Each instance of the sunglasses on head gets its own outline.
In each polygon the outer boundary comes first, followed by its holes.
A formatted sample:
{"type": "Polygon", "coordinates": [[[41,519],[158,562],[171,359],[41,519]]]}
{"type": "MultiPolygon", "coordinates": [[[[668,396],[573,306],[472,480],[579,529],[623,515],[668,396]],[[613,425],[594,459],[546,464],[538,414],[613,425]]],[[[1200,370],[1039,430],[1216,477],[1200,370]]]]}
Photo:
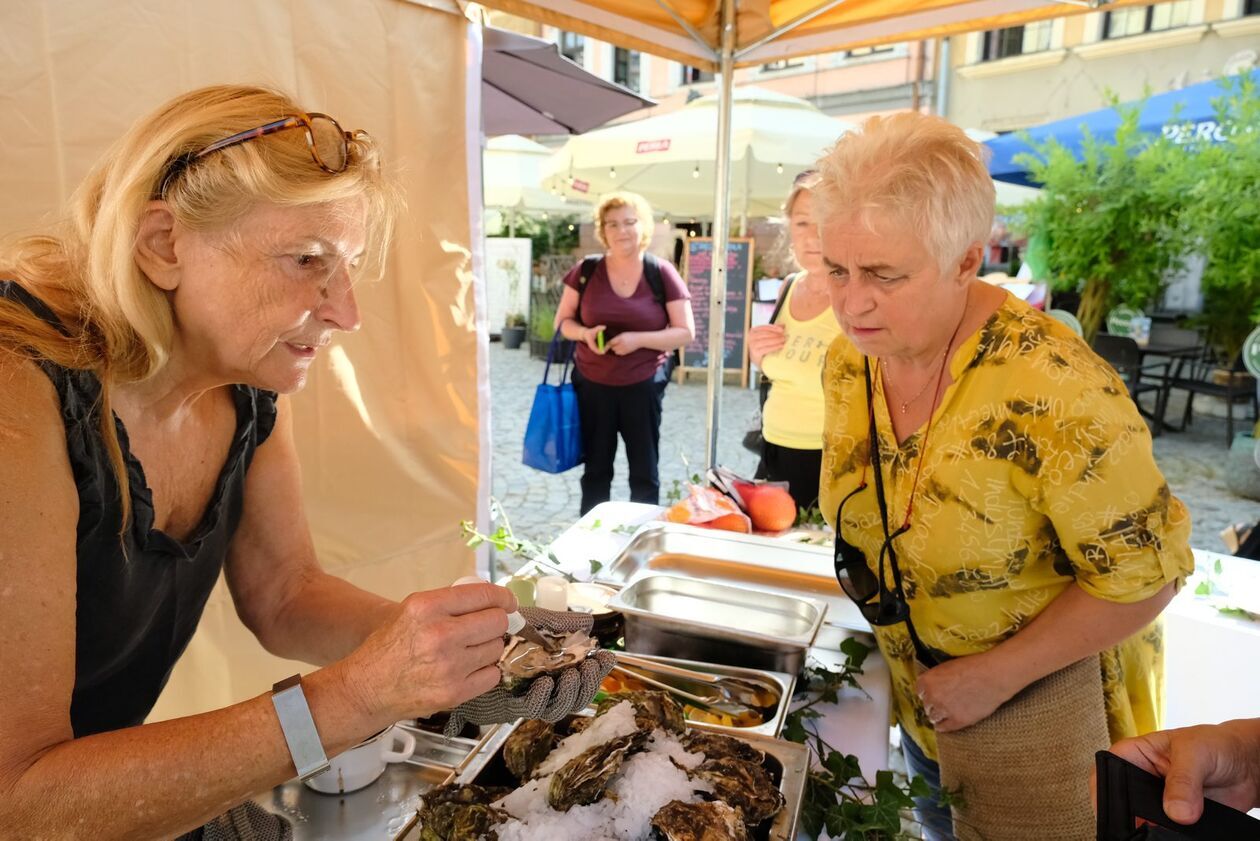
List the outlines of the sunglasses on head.
{"type": "Polygon", "coordinates": [[[316,112],[291,115],[255,128],[240,132],[213,143],[196,152],[184,154],[174,159],[168,167],[160,183],[158,195],[164,196],[175,178],[198,160],[223,149],[293,128],[300,128],[304,130],[308,148],[315,163],[322,170],[330,174],[342,173],[348,167],[350,158],[350,143],[357,138],[367,136],[363,131],[348,132],[342,129],[339,123],[330,116],[316,112]]]}

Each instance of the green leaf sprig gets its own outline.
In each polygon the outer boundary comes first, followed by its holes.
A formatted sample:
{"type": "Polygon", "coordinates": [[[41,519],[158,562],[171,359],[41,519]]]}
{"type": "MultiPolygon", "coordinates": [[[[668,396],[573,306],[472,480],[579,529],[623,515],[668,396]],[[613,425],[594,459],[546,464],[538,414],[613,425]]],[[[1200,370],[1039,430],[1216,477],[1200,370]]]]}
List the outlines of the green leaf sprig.
{"type": "MultiPolygon", "coordinates": [[[[563,577],[572,583],[579,580],[561,567],[558,557],[548,548],[528,539],[517,537],[512,529],[510,520],[499,501],[492,496],[489,503],[491,523],[498,523],[497,528],[489,534],[482,533],[471,520],[461,520],[461,534],[470,548],[476,548],[485,543],[489,543],[498,552],[504,552],[525,562],[533,562],[563,577]]],[[[592,574],[598,570],[597,561],[592,561],[592,574]]]]}
{"type": "MultiPolygon", "coordinates": [[[[819,704],[835,704],[844,688],[852,688],[864,692],[858,681],[864,662],[872,648],[856,638],[846,638],[840,645],[845,658],[837,672],[818,666],[806,666],[806,690],[812,698],[786,716],[783,738],[805,744],[817,760],[817,767],[809,771],[800,819],[802,826],[811,839],[817,839],[824,828],[831,837],[859,841],[904,841],[921,837],[902,828],[915,823],[910,812],[914,805],[913,797],[931,797],[931,791],[926,781],[918,775],[903,785],[891,770],[879,770],[873,783],[864,776],[857,757],[837,750],[806,725],[807,720],[820,718],[822,714],[815,707],[819,704]]],[[[942,793],[947,803],[950,796],[942,793]]]]}

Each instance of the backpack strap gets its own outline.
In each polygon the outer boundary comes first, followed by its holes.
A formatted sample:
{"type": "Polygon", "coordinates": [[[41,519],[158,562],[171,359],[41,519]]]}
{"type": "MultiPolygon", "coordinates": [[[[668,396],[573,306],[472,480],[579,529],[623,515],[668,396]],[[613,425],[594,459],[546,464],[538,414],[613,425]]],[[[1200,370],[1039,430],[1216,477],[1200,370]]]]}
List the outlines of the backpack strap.
{"type": "Polygon", "coordinates": [[[582,325],[581,310],[582,299],[586,291],[588,283],[600,263],[603,259],[603,255],[593,254],[584,257],[581,264],[578,291],[578,301],[575,313],[575,319],[582,325]]]}
{"type": "MultiPolygon", "coordinates": [[[[662,273],[662,260],[654,254],[644,252],[644,270],[645,278],[656,302],[666,310],[668,327],[668,312],[662,273]]],[[[670,377],[674,369],[682,365],[682,353],[680,348],[676,348],[669,356],[667,361],[666,380],[670,377]]]]}
{"type": "Polygon", "coordinates": [[[667,305],[662,274],[661,259],[655,255],[645,252],[643,260],[645,278],[656,302],[663,307],[667,305]]]}

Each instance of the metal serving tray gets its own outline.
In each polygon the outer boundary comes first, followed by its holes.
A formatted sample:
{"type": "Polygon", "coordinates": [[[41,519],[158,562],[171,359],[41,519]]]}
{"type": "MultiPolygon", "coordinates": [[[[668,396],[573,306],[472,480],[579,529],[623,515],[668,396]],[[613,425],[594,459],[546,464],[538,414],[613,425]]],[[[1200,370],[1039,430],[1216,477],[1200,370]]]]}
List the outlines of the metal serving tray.
{"type": "MultiPolygon", "coordinates": [[[[740,732],[737,737],[763,751],[768,756],[764,767],[785,797],[785,806],[774,818],[757,827],[751,834],[758,841],[794,841],[808,772],[809,756],[807,748],[803,745],[766,736],[740,732]]],[[[502,758],[502,746],[516,725],[505,726],[481,747],[476,756],[455,779],[458,784],[476,783],[482,785],[517,785],[518,783],[507,770],[502,758]]],[[[688,729],[723,730],[705,724],[689,723],[688,729]]],[[[406,838],[418,837],[418,833],[411,833],[406,838]]],[[[573,717],[563,720],[566,725],[573,717]]]]}
{"type": "Polygon", "coordinates": [[[732,677],[772,686],[779,696],[779,701],[773,715],[762,724],[754,727],[735,727],[688,720],[688,726],[700,726],[725,732],[740,737],[751,734],[763,735],[773,738],[779,736],[790,708],[796,682],[796,675],[774,671],[745,668],[652,655],[638,654],[641,659],[726,677],[732,677]]]}
{"type": "Polygon", "coordinates": [[[642,527],[617,557],[606,565],[596,577],[597,581],[622,588],[647,575],[664,574],[750,588],[760,592],[812,599],[827,604],[826,624],[852,630],[869,632],[871,628],[850,600],[844,595],[835,579],[832,550],[827,547],[668,523],[651,523],[642,527]]]}
{"type": "Polygon", "coordinates": [[[826,604],[815,599],[776,594],[702,580],[666,575],[650,575],[639,578],[624,588],[608,604],[625,616],[625,644],[628,651],[679,657],[703,662],[769,669],[796,675],[803,666],[807,650],[815,640],[827,610],[826,604]]]}
{"type": "Polygon", "coordinates": [[[415,821],[419,795],[449,782],[477,755],[480,748],[497,734],[499,726],[484,728],[477,739],[457,737],[447,741],[439,734],[401,723],[400,727],[415,735],[417,743],[411,759],[388,765],[380,778],[359,791],[338,795],[316,792],[294,779],[253,798],[264,809],[287,818],[293,825],[295,841],[378,841],[382,839],[401,839],[415,821]]]}

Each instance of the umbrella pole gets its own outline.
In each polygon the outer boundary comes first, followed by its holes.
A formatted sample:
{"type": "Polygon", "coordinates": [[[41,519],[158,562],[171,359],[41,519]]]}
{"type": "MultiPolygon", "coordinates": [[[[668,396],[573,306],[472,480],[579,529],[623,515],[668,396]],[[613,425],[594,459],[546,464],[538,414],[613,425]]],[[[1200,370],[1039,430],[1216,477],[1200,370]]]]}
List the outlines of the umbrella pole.
{"type": "Polygon", "coordinates": [[[716,159],[716,190],[713,220],[713,256],[710,275],[708,399],[706,450],[710,467],[717,464],[717,448],[725,352],[724,332],[726,309],[726,260],[729,238],[729,226],[731,135],[731,107],[733,99],[734,0],[721,0],[721,16],[719,68],[721,82],[719,102],[716,159]]]}

